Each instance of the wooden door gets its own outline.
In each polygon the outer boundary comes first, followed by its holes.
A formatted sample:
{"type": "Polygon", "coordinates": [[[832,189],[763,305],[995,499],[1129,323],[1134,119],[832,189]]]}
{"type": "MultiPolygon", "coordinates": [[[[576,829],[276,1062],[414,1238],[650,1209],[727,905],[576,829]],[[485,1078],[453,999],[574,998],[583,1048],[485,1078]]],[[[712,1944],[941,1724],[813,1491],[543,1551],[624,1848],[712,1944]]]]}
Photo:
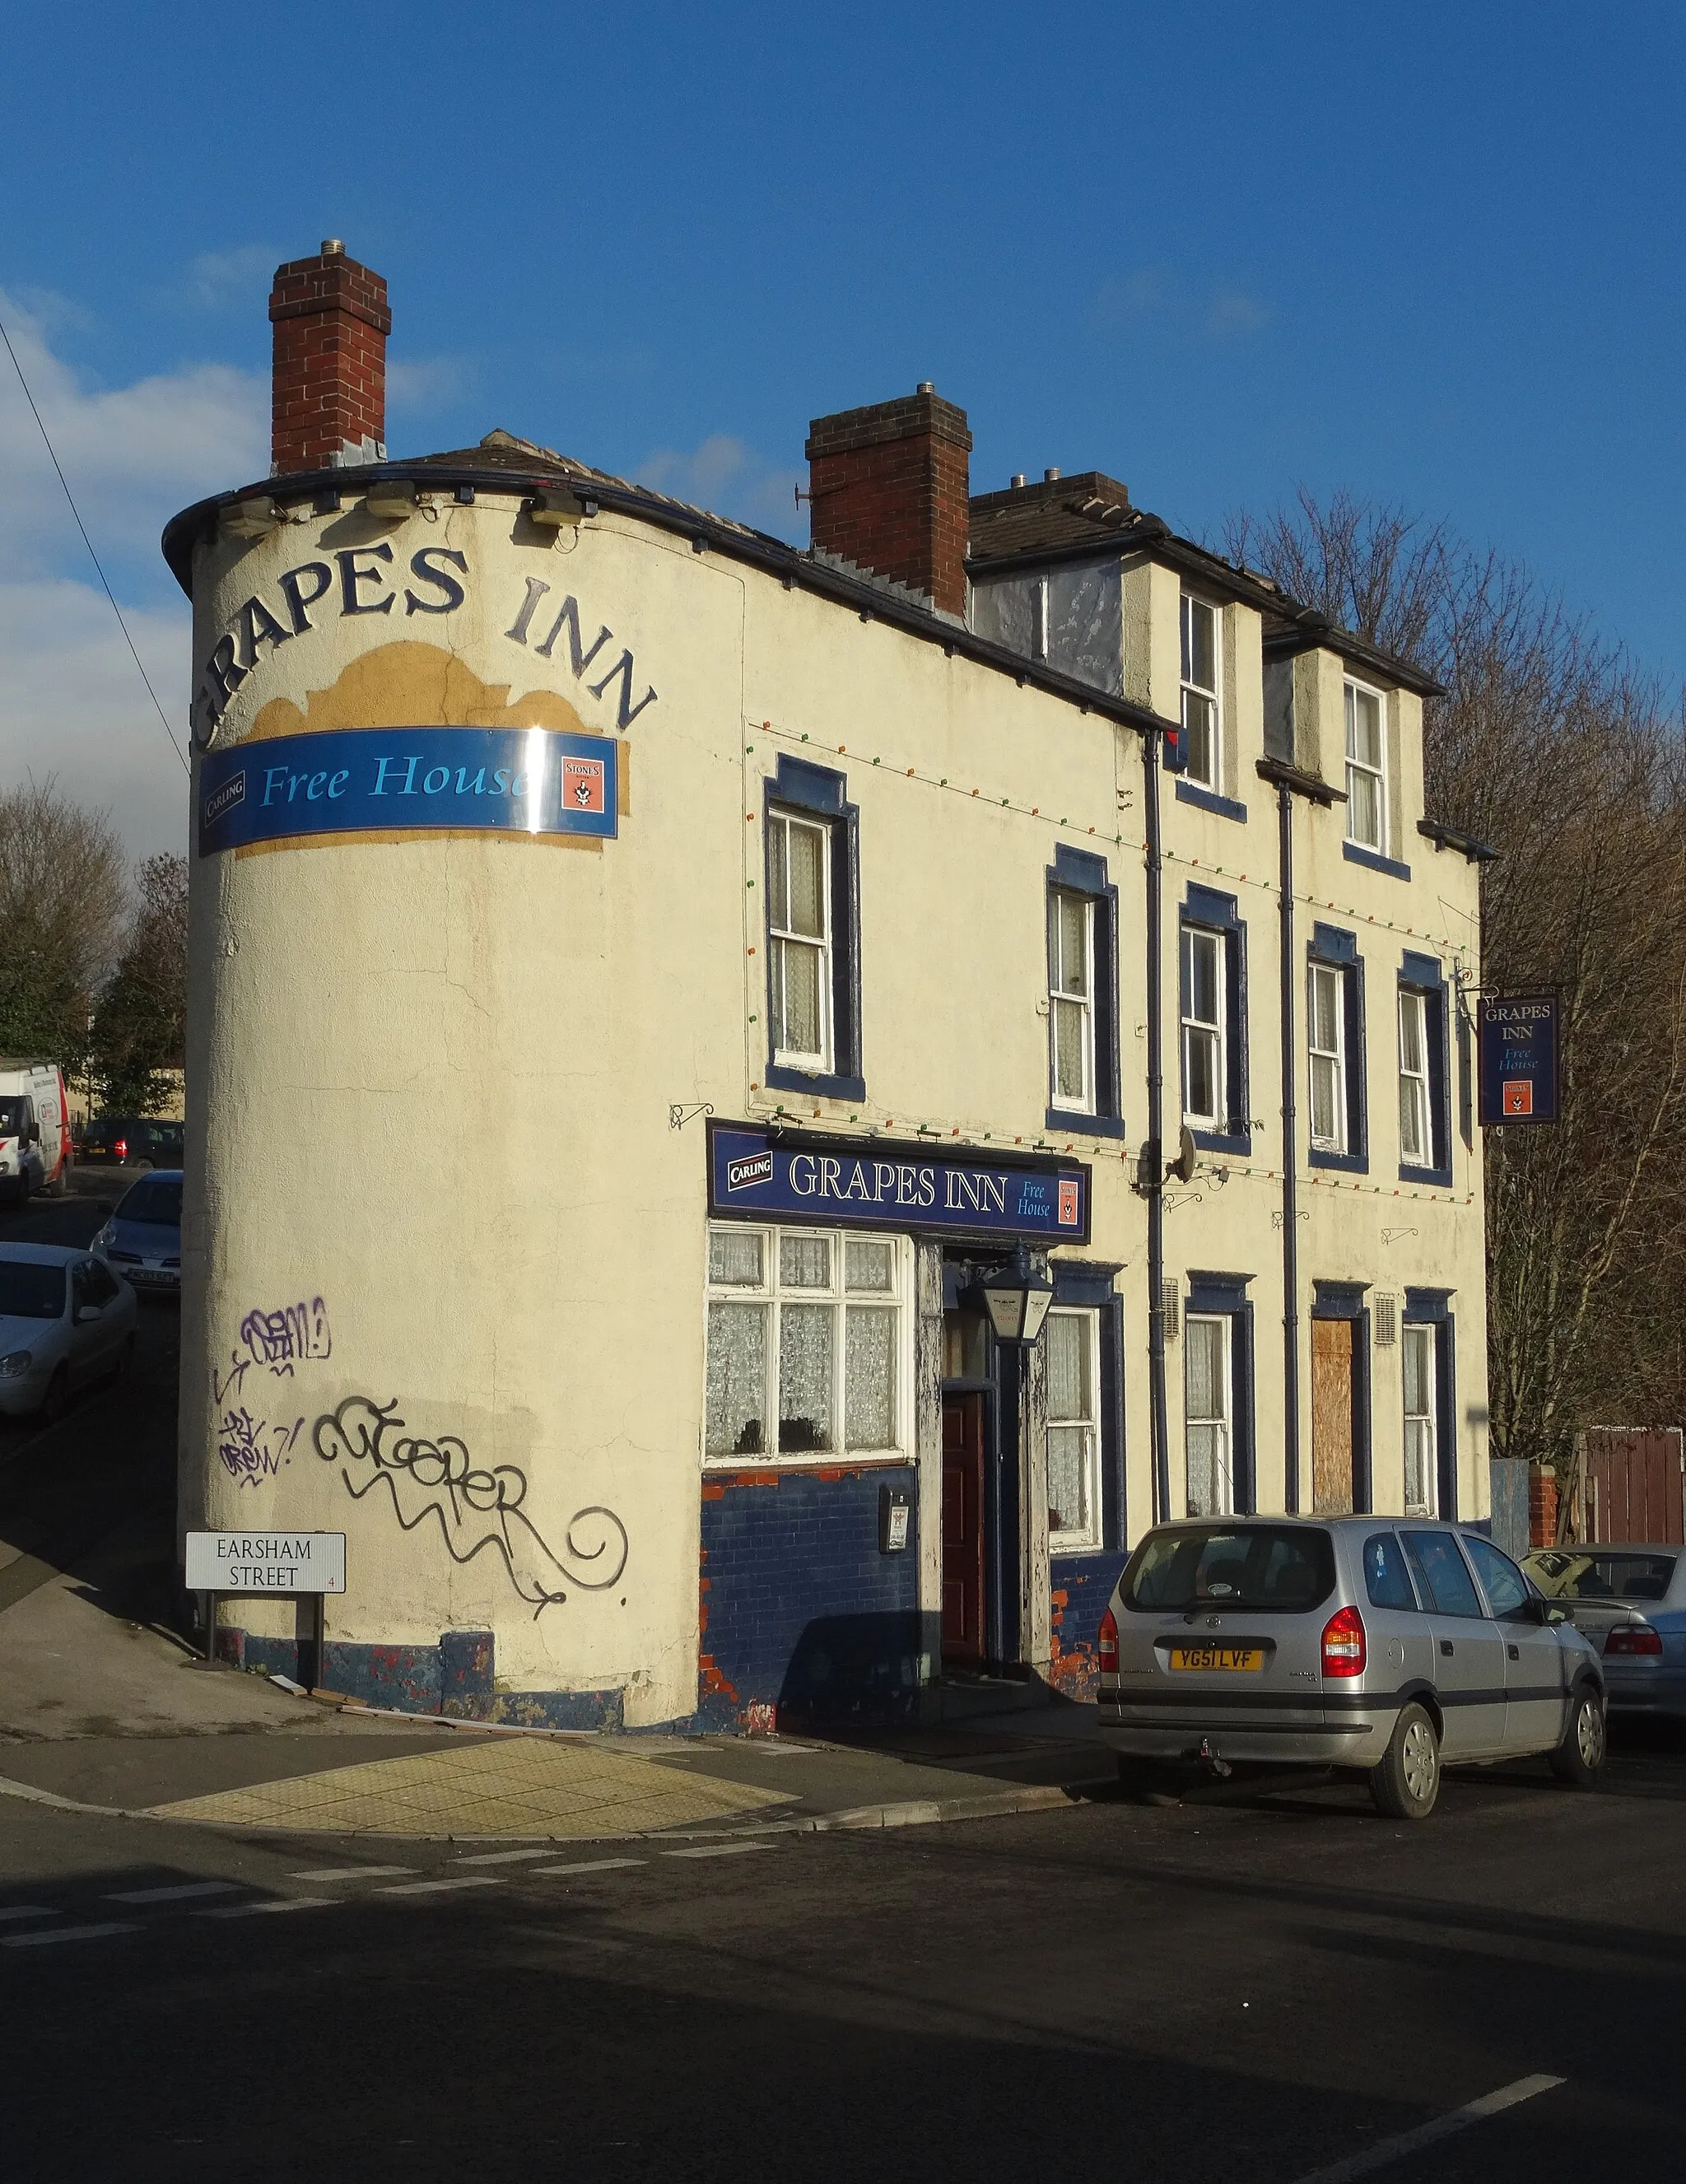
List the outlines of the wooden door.
{"type": "Polygon", "coordinates": [[[1312,1319],[1312,1439],[1314,1513],[1332,1515],[1350,1513],[1354,1511],[1354,1323],[1349,1319],[1317,1318],[1312,1319]]]}
{"type": "Polygon", "coordinates": [[[945,1658],[979,1663],[984,1658],[984,1396],[981,1393],[945,1394],[943,1400],[943,1648],[945,1658]]]}

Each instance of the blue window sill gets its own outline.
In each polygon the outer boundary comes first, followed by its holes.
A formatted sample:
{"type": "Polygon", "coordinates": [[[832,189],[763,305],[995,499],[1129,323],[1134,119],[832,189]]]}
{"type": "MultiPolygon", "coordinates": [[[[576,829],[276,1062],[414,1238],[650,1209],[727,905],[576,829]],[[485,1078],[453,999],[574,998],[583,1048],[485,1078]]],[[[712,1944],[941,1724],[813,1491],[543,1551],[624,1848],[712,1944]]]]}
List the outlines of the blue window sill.
{"type": "Polygon", "coordinates": [[[1367,1155],[1339,1155],[1314,1148],[1308,1152],[1308,1162],[1310,1166],[1325,1169],[1355,1173],[1368,1173],[1367,1155]]]}
{"type": "Polygon", "coordinates": [[[1191,1135],[1197,1148],[1205,1150],[1250,1157],[1253,1149],[1252,1132],[1227,1133],[1199,1129],[1191,1128],[1191,1135]]]}
{"type": "Polygon", "coordinates": [[[1401,1164],[1399,1170],[1399,1177],[1401,1183],[1430,1186],[1450,1188],[1452,1183],[1451,1167],[1429,1168],[1401,1164]]]}
{"type": "Polygon", "coordinates": [[[1386,856],[1347,839],[1343,844],[1343,854],[1346,860],[1377,872],[1405,881],[1411,880],[1411,869],[1409,865],[1386,856]]]}
{"type": "Polygon", "coordinates": [[[1045,1127],[1051,1131],[1122,1139],[1126,1134],[1123,1118],[1049,1107],[1045,1113],[1045,1127]]]}
{"type": "Polygon", "coordinates": [[[1232,821],[1245,824],[1249,815],[1245,805],[1178,777],[1174,783],[1176,800],[1232,821]]]}
{"type": "Polygon", "coordinates": [[[764,1080],[766,1089],[787,1091],[843,1100],[864,1101],[865,1092],[864,1078],[810,1072],[786,1067],[769,1065],[764,1080]]]}

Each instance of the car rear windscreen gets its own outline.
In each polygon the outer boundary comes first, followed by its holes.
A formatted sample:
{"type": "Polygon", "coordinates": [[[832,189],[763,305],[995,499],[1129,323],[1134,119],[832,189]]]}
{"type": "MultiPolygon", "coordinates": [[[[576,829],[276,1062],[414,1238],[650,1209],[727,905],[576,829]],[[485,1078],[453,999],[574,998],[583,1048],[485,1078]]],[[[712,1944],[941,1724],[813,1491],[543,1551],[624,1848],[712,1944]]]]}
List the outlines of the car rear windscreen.
{"type": "Polygon", "coordinates": [[[181,1178],[149,1178],[136,1185],[125,1195],[118,1209],[118,1217],[127,1221],[180,1227],[181,1212],[182,1184],[181,1178]]]}
{"type": "Polygon", "coordinates": [[[64,1310],[65,1274],[63,1266],[16,1261],[0,1261],[0,1318],[57,1320],[64,1310]]]}
{"type": "Polygon", "coordinates": [[[1125,1604],[1133,1610],[1177,1612],[1203,1607],[1283,1612],[1310,1611],[1325,1600],[1335,1587],[1335,1568],[1332,1535],[1318,1528],[1218,1523],[1151,1533],[1137,1551],[1126,1577],[1125,1604]]]}
{"type": "Polygon", "coordinates": [[[1551,1589],[1557,1597],[1592,1601],[1603,1599],[1662,1601],[1667,1596],[1676,1558],[1667,1554],[1607,1553],[1596,1552],[1569,1557],[1551,1589]]]}

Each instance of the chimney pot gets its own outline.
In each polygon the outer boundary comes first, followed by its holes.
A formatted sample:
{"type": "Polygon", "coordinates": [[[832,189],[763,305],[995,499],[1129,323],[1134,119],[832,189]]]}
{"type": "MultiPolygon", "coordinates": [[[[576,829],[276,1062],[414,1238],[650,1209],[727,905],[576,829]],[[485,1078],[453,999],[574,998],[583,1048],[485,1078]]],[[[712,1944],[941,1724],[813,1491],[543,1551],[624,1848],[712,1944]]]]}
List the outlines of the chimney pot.
{"type": "Polygon", "coordinates": [[[934,393],[934,382],[927,381],[918,383],[916,392],[922,394],[929,394],[934,393]]]}
{"type": "Polygon", "coordinates": [[[1061,470],[1057,466],[1045,469],[1043,474],[1044,482],[1058,482],[1061,476],[1061,470]]]}
{"type": "Polygon", "coordinates": [[[1012,489],[1023,489],[1027,483],[1027,473],[1015,473],[1011,476],[1010,485],[1012,489]]]}
{"type": "Polygon", "coordinates": [[[279,266],[270,300],[273,343],[272,476],[386,460],[384,408],[386,343],[392,322],[383,277],[348,257],[342,240],[328,237],[317,255],[279,266]]]}

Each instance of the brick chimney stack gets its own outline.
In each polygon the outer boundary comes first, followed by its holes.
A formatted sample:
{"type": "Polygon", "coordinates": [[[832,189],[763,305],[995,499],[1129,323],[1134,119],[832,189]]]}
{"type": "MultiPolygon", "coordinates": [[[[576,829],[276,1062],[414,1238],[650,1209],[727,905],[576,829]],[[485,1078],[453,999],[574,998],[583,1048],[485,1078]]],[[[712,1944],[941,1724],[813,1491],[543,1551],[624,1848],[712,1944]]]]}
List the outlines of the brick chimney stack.
{"type": "Polygon", "coordinates": [[[385,460],[385,354],[391,319],[385,279],[347,256],[342,242],[329,238],[318,255],[281,265],[276,271],[268,312],[273,326],[272,476],[385,460]]]}
{"type": "Polygon", "coordinates": [[[969,528],[969,455],[972,443],[965,411],[936,394],[931,382],[923,382],[915,394],[812,421],[805,452],[810,465],[810,528],[814,546],[925,593],[939,612],[963,618],[965,606],[965,559],[969,528]]]}

